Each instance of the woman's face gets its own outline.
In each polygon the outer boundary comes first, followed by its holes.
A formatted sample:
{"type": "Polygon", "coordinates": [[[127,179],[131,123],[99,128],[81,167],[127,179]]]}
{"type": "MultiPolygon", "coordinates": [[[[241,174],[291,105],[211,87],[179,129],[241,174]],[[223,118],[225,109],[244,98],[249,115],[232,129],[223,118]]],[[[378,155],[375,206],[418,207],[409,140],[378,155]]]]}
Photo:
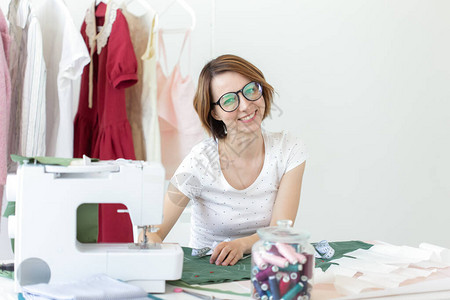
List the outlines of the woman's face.
{"type": "MultiPolygon", "coordinates": [[[[265,104],[263,95],[257,101],[248,101],[239,91],[239,107],[235,110],[231,112],[226,112],[218,105],[213,105],[212,111],[212,115],[216,120],[220,120],[225,123],[228,133],[234,132],[239,133],[248,133],[260,130],[265,110],[265,104]]],[[[231,92],[236,92],[240,90],[250,82],[251,80],[236,72],[224,72],[214,77],[211,82],[212,102],[217,102],[222,95],[231,92]]]]}

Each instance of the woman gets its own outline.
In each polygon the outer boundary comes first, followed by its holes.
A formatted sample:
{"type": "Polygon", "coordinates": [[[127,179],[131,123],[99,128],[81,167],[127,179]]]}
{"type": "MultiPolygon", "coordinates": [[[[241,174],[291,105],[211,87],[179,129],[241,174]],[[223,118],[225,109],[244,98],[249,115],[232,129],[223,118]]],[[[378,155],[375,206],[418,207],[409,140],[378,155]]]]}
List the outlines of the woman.
{"type": "Polygon", "coordinates": [[[304,173],[306,154],[300,140],[286,132],[272,133],[264,131],[261,127],[262,120],[269,114],[273,96],[273,89],[265,80],[262,72],[253,65],[242,58],[232,55],[223,55],[206,64],[199,77],[198,86],[194,100],[194,106],[204,127],[212,137],[197,144],[183,161],[172,178],[165,198],[163,223],[159,227],[159,232],[147,234],[150,241],[161,242],[166,236],[174,225],[189,201],[193,200],[192,210],[190,247],[196,248],[211,247],[218,242],[210,259],[211,264],[233,265],[247,253],[251,252],[252,245],[259,239],[255,229],[276,225],[277,220],[287,219],[295,220],[299,203],[302,179],[304,173]]]}

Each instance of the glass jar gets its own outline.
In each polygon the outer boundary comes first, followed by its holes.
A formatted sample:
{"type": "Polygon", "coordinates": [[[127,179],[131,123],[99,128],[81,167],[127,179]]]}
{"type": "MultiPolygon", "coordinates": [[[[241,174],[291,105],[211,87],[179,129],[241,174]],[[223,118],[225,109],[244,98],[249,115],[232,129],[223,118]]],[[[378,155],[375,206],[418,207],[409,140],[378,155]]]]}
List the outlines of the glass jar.
{"type": "Polygon", "coordinates": [[[310,235],[306,232],[297,231],[293,229],[291,220],[281,220],[277,222],[277,226],[268,227],[257,230],[260,240],[253,245],[252,250],[252,269],[251,274],[252,290],[251,294],[253,299],[270,300],[268,299],[279,300],[281,299],[286,300],[297,299],[305,300],[310,299],[313,281],[314,257],[314,248],[308,242],[310,235]]]}

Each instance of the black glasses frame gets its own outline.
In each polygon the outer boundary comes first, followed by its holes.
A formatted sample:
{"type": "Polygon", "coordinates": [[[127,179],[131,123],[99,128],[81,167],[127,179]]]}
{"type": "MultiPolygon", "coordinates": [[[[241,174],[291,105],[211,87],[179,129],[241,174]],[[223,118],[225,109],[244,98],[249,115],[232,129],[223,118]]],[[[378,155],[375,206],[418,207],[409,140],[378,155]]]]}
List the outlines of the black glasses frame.
{"type": "Polygon", "coordinates": [[[260,83],[254,81],[248,82],[250,83],[245,84],[243,88],[235,92],[228,92],[222,95],[217,101],[212,103],[214,105],[219,105],[223,111],[228,112],[232,112],[234,111],[239,107],[240,103],[240,98],[239,93],[241,93],[244,97],[246,99],[249,101],[256,101],[260,99],[262,97],[263,93],[262,86],[260,83]],[[228,95],[229,94],[234,94],[237,96],[238,102],[237,107],[230,111],[225,110],[220,103],[221,99],[226,95],[228,95]],[[261,95],[256,99],[251,99],[247,98],[243,92],[243,91],[245,88],[247,86],[252,83],[255,83],[261,91],[261,95]]]}

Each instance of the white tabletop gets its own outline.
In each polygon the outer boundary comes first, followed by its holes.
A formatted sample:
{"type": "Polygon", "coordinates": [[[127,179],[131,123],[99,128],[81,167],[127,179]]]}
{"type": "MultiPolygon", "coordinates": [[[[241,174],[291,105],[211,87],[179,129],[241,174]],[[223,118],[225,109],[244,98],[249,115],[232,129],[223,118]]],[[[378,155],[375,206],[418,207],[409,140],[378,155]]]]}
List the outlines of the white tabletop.
{"type": "MultiPolygon", "coordinates": [[[[413,281],[406,282],[398,288],[361,293],[353,297],[349,296],[345,297],[337,292],[333,284],[318,284],[314,285],[312,293],[312,299],[316,300],[339,299],[361,299],[367,294],[368,299],[376,297],[377,299],[384,300],[393,299],[398,300],[403,299],[407,300],[412,299],[429,299],[429,297],[435,297],[432,299],[450,299],[450,268],[446,268],[441,270],[426,278],[419,278],[413,281]]],[[[241,281],[206,285],[202,285],[201,288],[208,288],[239,293],[249,293],[250,289],[250,281],[241,281]]],[[[14,292],[14,284],[13,280],[0,277],[0,300],[17,300],[17,293],[14,292]]],[[[163,294],[153,294],[155,297],[166,300],[193,300],[198,298],[185,293],[174,293],[176,287],[166,283],[166,292],[163,294]]],[[[234,300],[249,299],[249,297],[214,292],[214,293],[202,290],[192,289],[186,289],[199,293],[216,297],[216,299],[230,299],[234,300]]]]}
{"type": "MultiPolygon", "coordinates": [[[[232,291],[241,294],[250,293],[250,281],[241,281],[207,285],[202,285],[201,288],[206,288],[217,289],[225,291],[232,291]]],[[[6,278],[0,277],[0,300],[17,300],[17,293],[14,292],[14,281],[6,278]]],[[[180,292],[177,293],[173,291],[177,286],[171,286],[170,284],[166,284],[166,292],[163,294],[151,294],[154,296],[161,299],[174,300],[181,300],[200,299],[186,293],[180,292]]],[[[226,293],[214,293],[206,291],[194,289],[186,289],[194,292],[203,294],[213,296],[219,299],[230,299],[234,300],[249,299],[249,297],[228,294],[226,293]]]]}

